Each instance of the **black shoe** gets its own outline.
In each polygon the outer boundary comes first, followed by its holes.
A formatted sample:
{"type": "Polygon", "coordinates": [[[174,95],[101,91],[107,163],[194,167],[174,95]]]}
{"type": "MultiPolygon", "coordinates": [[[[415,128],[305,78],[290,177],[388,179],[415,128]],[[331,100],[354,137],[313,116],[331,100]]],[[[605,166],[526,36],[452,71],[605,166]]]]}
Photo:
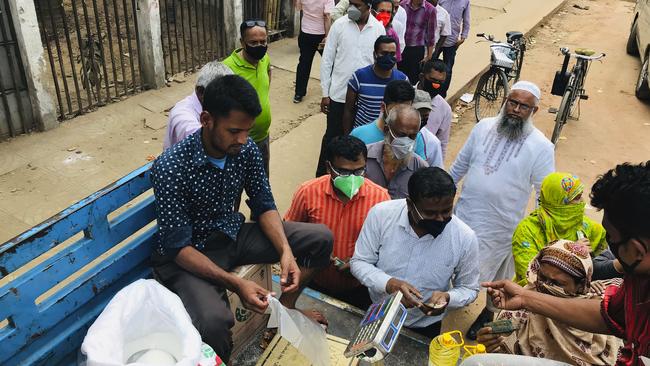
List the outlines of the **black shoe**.
{"type": "Polygon", "coordinates": [[[471,326],[466,335],[468,339],[475,341],[477,338],[477,334],[480,329],[484,327],[484,325],[488,323],[493,321],[494,314],[486,308],[485,308],[471,326]]]}
{"type": "Polygon", "coordinates": [[[299,103],[303,100],[303,96],[295,95],[293,99],[293,103],[299,103]]]}

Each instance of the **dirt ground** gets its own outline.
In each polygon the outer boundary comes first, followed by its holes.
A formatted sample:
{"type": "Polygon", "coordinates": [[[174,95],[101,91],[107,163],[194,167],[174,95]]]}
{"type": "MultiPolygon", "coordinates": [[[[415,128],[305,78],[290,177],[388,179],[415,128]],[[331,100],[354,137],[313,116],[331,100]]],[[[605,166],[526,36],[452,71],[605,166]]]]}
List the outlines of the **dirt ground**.
{"type": "MultiPolygon", "coordinates": [[[[559,47],[580,48],[590,48],[607,55],[602,62],[593,62],[586,80],[586,89],[590,99],[580,102],[581,112],[579,120],[572,120],[562,129],[562,136],[556,147],[556,170],[577,174],[589,189],[598,176],[622,162],[638,162],[650,160],[650,146],[647,142],[650,137],[650,105],[643,103],[634,97],[634,88],[640,65],[639,59],[625,54],[625,45],[628,35],[634,1],[595,0],[591,1],[569,1],[557,14],[530,35],[531,43],[525,56],[521,79],[533,81],[541,87],[543,94],[539,110],[534,118],[535,125],[550,139],[553,130],[555,114],[548,113],[549,107],[559,107],[561,97],[551,96],[550,91],[555,71],[559,70],[563,59],[559,47]],[[588,10],[575,9],[574,4],[589,6],[588,10]]],[[[453,125],[448,157],[446,166],[450,166],[475,123],[474,109],[460,104],[456,106],[459,121],[453,125]]],[[[478,314],[479,304],[474,305],[459,311],[445,321],[445,328],[465,331],[478,314]]],[[[601,214],[588,205],[586,215],[601,220],[601,214]]],[[[486,58],[489,51],[486,43],[486,58]]],[[[534,204],[531,198],[530,208],[534,204]]]]}

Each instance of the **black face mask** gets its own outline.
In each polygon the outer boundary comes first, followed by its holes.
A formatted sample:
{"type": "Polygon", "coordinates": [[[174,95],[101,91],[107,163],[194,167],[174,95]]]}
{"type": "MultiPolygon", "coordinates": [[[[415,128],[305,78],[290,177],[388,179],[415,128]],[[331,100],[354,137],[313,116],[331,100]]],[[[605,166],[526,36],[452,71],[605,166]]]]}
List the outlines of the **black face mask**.
{"type": "Polygon", "coordinates": [[[413,217],[419,227],[425,230],[429,234],[435,238],[441,234],[444,230],[447,224],[451,221],[452,217],[447,218],[442,221],[431,219],[423,219],[416,206],[411,202],[412,205],[418,217],[413,217]]]}
{"type": "Polygon", "coordinates": [[[378,67],[384,70],[390,70],[394,67],[397,62],[396,56],[392,55],[386,54],[384,55],[378,56],[376,59],[376,63],[378,67]]]}
{"type": "Polygon", "coordinates": [[[255,60],[259,61],[260,60],[266,55],[268,46],[267,45],[251,46],[247,44],[245,46],[245,50],[248,55],[255,60]]]}

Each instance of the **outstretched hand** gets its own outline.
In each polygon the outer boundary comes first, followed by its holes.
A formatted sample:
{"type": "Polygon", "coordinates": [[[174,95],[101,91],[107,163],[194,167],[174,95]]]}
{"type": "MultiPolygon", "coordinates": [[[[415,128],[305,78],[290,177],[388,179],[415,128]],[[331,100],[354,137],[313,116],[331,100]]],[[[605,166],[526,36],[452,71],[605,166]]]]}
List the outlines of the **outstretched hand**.
{"type": "Polygon", "coordinates": [[[518,310],[524,308],[523,295],[526,291],[519,285],[509,280],[502,280],[500,281],[482,283],[481,286],[487,288],[487,292],[492,298],[493,305],[499,309],[508,310],[518,310]]]}

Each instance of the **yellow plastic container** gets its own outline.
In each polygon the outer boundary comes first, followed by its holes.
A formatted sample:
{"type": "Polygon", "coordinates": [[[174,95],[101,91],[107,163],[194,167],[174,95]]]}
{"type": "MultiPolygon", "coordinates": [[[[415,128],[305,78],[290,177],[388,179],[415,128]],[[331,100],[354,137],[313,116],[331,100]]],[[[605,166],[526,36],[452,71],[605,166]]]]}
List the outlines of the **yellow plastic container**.
{"type": "Polygon", "coordinates": [[[451,332],[443,333],[432,340],[429,349],[429,359],[428,366],[453,366],[457,365],[460,355],[461,348],[464,344],[464,340],[461,331],[453,331],[451,332]],[[458,335],[458,339],[453,336],[458,335]]]}
{"type": "Polygon", "coordinates": [[[465,352],[463,356],[463,361],[473,355],[479,354],[483,354],[487,353],[486,351],[486,347],[482,344],[478,344],[474,346],[470,345],[466,345],[463,347],[465,352]]]}

